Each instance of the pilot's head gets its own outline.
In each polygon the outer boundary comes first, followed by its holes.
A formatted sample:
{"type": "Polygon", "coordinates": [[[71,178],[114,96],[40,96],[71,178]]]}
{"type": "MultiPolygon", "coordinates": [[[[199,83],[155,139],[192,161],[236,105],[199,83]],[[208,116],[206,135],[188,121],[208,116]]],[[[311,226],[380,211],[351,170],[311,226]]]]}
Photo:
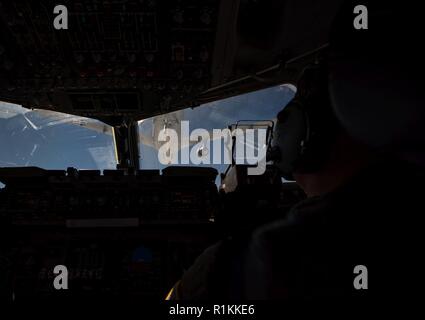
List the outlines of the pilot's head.
{"type": "Polygon", "coordinates": [[[373,157],[371,153],[366,147],[350,138],[339,124],[334,114],[329,97],[327,69],[325,63],[321,62],[307,66],[302,72],[297,84],[297,93],[293,100],[278,114],[273,143],[275,157],[274,162],[279,169],[283,177],[288,180],[296,180],[309,196],[324,194],[337,188],[368,163],[373,157]]]}
{"type": "Polygon", "coordinates": [[[353,15],[354,1],[347,1],[333,23],[327,51],[326,63],[321,62],[307,67],[301,74],[297,87],[298,91],[293,101],[279,114],[274,139],[275,147],[279,149],[275,154],[280,155],[275,161],[285,178],[296,180],[309,196],[326,193],[340,186],[364,167],[375,161],[383,162],[402,161],[402,169],[407,164],[423,169],[425,165],[425,126],[423,125],[425,116],[425,91],[423,87],[424,64],[421,62],[425,53],[422,47],[418,45],[417,35],[424,23],[420,17],[421,11],[408,6],[400,6],[396,3],[382,3],[375,1],[366,1],[370,27],[366,30],[358,30],[353,27],[353,15]]]}

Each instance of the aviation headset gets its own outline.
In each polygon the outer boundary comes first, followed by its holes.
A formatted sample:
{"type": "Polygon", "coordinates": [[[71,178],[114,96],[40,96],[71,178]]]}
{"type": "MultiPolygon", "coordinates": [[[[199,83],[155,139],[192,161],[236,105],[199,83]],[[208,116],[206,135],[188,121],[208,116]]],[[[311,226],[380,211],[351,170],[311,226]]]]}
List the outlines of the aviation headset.
{"type": "Polygon", "coordinates": [[[277,121],[273,135],[269,158],[279,170],[282,176],[288,180],[293,180],[293,172],[303,173],[314,172],[319,170],[329,155],[330,147],[336,136],[336,133],[339,127],[336,119],[333,114],[328,92],[328,75],[323,61],[307,66],[302,72],[298,82],[297,91],[295,96],[277,116],[277,121]]]}

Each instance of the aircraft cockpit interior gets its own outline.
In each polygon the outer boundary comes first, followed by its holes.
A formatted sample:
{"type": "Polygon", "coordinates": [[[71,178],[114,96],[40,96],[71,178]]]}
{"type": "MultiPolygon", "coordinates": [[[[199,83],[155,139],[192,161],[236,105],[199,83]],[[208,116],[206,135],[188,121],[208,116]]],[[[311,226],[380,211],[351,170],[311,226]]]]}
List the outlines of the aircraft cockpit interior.
{"type": "MultiPolygon", "coordinates": [[[[206,318],[218,319],[232,315],[243,317],[235,301],[247,307],[245,315],[258,315],[267,308],[258,301],[321,301],[336,298],[368,299],[378,292],[389,292],[390,283],[385,281],[392,256],[396,267],[418,265],[412,253],[420,242],[416,229],[424,174],[424,105],[420,19],[415,18],[419,10],[408,4],[395,5],[369,1],[253,0],[86,0],[30,1],[0,1],[0,303],[16,304],[62,302],[76,304],[83,302],[161,302],[167,319],[206,318]],[[211,302],[211,308],[195,309],[186,302],[211,302]],[[405,242],[413,245],[404,250],[398,248],[405,242]]],[[[393,295],[398,297],[403,291],[394,288],[393,295]]]]}

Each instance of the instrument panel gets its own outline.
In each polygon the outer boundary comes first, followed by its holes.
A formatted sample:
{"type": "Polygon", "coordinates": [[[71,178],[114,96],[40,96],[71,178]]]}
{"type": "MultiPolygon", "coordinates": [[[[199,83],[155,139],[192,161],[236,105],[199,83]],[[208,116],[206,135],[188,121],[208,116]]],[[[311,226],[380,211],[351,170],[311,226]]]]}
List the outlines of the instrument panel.
{"type": "Polygon", "coordinates": [[[6,188],[0,191],[0,212],[12,219],[12,224],[23,225],[48,225],[72,227],[137,227],[144,224],[209,222],[214,216],[217,205],[217,188],[215,184],[216,170],[209,168],[192,168],[188,170],[182,167],[164,169],[162,176],[158,170],[140,170],[129,175],[123,170],[105,170],[102,175],[99,170],[77,170],[71,167],[67,170],[47,170],[31,168],[0,168],[0,180],[6,184],[6,188]],[[185,175],[183,180],[181,174],[185,175]]]}
{"type": "Polygon", "coordinates": [[[220,0],[183,0],[170,3],[158,0],[62,1],[68,12],[68,30],[56,30],[53,23],[56,16],[54,9],[57,3],[49,0],[35,1],[0,1],[0,83],[1,99],[31,107],[54,110],[89,117],[99,118],[113,125],[115,117],[139,119],[170,111],[171,107],[195,105],[194,97],[211,86],[211,72],[216,36],[217,15],[220,8],[220,0]]]}
{"type": "Polygon", "coordinates": [[[0,297],[6,301],[30,301],[56,298],[80,301],[84,299],[136,299],[161,300],[184,272],[205,249],[220,239],[248,233],[260,225],[284,216],[292,205],[303,198],[295,184],[269,184],[267,179],[247,184],[231,193],[219,193],[215,182],[217,174],[216,169],[201,167],[167,167],[160,172],[155,170],[79,170],[72,168],[65,170],[46,170],[35,167],[0,168],[0,181],[6,185],[0,192],[0,284],[0,297]],[[59,265],[66,266],[68,271],[69,290],[56,290],[52,284],[56,276],[53,269],[59,265]]]}

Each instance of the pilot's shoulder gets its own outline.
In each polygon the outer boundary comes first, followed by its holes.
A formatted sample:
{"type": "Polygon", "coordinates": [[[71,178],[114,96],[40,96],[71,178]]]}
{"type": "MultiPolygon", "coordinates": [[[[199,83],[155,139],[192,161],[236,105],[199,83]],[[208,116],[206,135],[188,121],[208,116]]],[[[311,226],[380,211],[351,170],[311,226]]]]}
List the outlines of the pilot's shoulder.
{"type": "Polygon", "coordinates": [[[184,274],[179,285],[182,299],[203,299],[207,298],[208,292],[208,286],[209,280],[215,269],[217,262],[217,258],[223,245],[223,241],[221,241],[209,247],[201,254],[184,274]]]}

